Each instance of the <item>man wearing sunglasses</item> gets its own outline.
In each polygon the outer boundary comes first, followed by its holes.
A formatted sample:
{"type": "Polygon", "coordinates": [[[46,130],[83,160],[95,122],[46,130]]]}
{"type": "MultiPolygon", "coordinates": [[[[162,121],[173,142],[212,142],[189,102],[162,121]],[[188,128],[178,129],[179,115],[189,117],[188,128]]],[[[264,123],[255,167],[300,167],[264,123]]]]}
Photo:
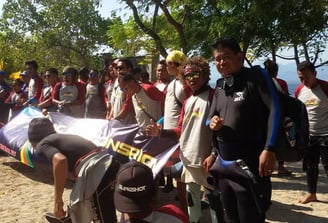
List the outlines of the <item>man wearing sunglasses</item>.
{"type": "Polygon", "coordinates": [[[54,112],[55,110],[56,112],[56,105],[55,107],[52,103],[51,95],[54,88],[56,84],[60,82],[60,80],[58,74],[58,70],[55,68],[50,68],[45,71],[45,76],[44,76],[48,86],[43,89],[40,99],[40,104],[39,102],[38,107],[42,109],[43,114],[45,114],[46,115],[48,111],[54,112]]]}
{"type": "Polygon", "coordinates": [[[170,129],[162,128],[160,125],[153,123],[146,128],[146,133],[149,135],[165,137],[174,137],[179,138],[180,146],[180,158],[183,165],[183,169],[181,177],[181,181],[187,185],[188,208],[189,222],[194,223],[198,223],[202,215],[201,208],[201,196],[202,198],[201,186],[203,186],[210,205],[211,222],[222,222],[223,212],[221,207],[219,194],[212,186],[207,183],[208,170],[214,162],[216,157],[211,144],[212,134],[206,123],[207,118],[209,114],[211,102],[214,92],[208,84],[210,77],[210,69],[208,61],[201,57],[196,56],[187,60],[184,72],[184,78],[193,94],[184,101],[180,115],[177,127],[170,129]]]}
{"type": "Polygon", "coordinates": [[[85,86],[81,83],[77,81],[78,71],[74,68],[70,66],[66,66],[63,70],[63,81],[56,84],[52,93],[52,100],[53,104],[57,106],[58,111],[74,117],[80,118],[84,117],[84,111],[85,95],[86,91],[85,86]]]}
{"type": "Polygon", "coordinates": [[[126,74],[131,73],[133,69],[133,65],[131,61],[123,58],[118,60],[117,65],[115,68],[117,70],[118,76],[114,83],[114,88],[112,93],[110,102],[112,107],[110,112],[109,119],[115,119],[119,120],[125,124],[132,124],[136,123],[136,121],[131,98],[125,93],[127,92],[122,91],[122,86],[120,86],[120,77],[121,77],[126,74]]]}
{"type": "Polygon", "coordinates": [[[104,86],[100,81],[99,72],[96,70],[91,70],[89,74],[89,81],[86,86],[85,110],[85,118],[93,118],[104,119],[106,114],[106,91],[104,86]]]}

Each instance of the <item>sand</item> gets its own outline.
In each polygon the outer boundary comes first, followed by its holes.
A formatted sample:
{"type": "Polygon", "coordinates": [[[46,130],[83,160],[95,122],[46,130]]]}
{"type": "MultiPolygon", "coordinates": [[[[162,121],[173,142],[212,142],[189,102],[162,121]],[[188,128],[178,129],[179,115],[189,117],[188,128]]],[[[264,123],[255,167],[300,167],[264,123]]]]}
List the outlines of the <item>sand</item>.
{"type": "MultiPolygon", "coordinates": [[[[47,212],[51,212],[53,207],[53,181],[51,176],[48,172],[30,168],[10,157],[2,154],[0,157],[0,223],[12,223],[16,222],[23,223],[42,223],[46,222],[43,216],[47,212]]],[[[324,175],[321,167],[320,172],[317,197],[319,201],[306,204],[299,204],[298,199],[305,194],[306,188],[306,179],[304,174],[301,170],[301,163],[287,163],[286,166],[293,171],[293,175],[289,177],[279,177],[274,173],[272,178],[273,184],[273,188],[272,205],[267,214],[267,223],[328,223],[328,180],[324,175]]],[[[170,202],[177,203],[174,199],[176,191],[167,194],[159,193],[159,199],[163,203],[170,202]]],[[[203,210],[202,223],[210,222],[208,214],[208,210],[203,210]]],[[[67,201],[72,183],[69,182],[64,193],[64,200],[67,201]]]]}

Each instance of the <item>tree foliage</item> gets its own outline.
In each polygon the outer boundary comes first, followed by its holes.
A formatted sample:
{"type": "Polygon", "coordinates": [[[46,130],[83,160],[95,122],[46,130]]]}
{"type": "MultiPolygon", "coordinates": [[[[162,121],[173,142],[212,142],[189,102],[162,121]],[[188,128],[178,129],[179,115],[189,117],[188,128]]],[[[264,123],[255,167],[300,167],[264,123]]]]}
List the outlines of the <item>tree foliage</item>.
{"type": "Polygon", "coordinates": [[[11,63],[18,63],[23,64],[24,60],[33,59],[38,61],[43,68],[51,66],[60,68],[68,64],[77,66],[99,66],[99,60],[95,53],[101,45],[108,44],[106,33],[110,20],[102,18],[97,10],[100,2],[97,0],[63,0],[59,1],[51,0],[13,0],[6,2],[3,6],[1,32],[3,36],[4,46],[6,54],[0,56],[11,63]]]}
{"type": "Polygon", "coordinates": [[[328,0],[322,0],[278,0],[274,1],[270,0],[198,0],[118,0],[124,12],[131,17],[125,18],[118,12],[112,12],[109,19],[102,18],[97,10],[101,3],[101,0],[7,0],[3,7],[0,28],[0,58],[14,70],[21,66],[26,59],[35,59],[44,67],[53,66],[60,68],[68,64],[79,66],[87,65],[99,68],[102,58],[94,53],[99,51],[99,46],[110,46],[115,56],[129,56],[144,55],[148,58],[166,57],[168,50],[178,49],[183,51],[189,55],[198,54],[211,58],[210,44],[218,37],[233,37],[239,41],[243,49],[247,54],[248,64],[260,57],[272,57],[273,61],[279,58],[293,60],[297,63],[304,59],[310,60],[318,66],[328,63],[327,58],[322,58],[322,52],[327,49],[327,32],[328,0]],[[286,49],[292,49],[295,54],[287,58],[280,54],[286,49]]]}
{"type": "MultiPolygon", "coordinates": [[[[242,0],[202,0],[198,1],[186,0],[181,1],[173,0],[121,0],[122,6],[123,4],[134,14],[127,22],[131,27],[132,18],[139,30],[134,32],[152,40],[157,51],[165,58],[167,49],[181,49],[185,52],[191,54],[195,53],[210,57],[210,44],[218,37],[228,36],[237,39],[245,52],[250,52],[249,63],[259,57],[272,57],[275,61],[277,57],[293,60],[298,63],[301,57],[317,63],[320,55],[325,49],[327,41],[327,12],[328,4],[327,0],[293,0],[289,1],[277,0],[254,0],[250,1],[242,0]],[[294,57],[286,58],[279,55],[281,51],[289,48],[294,50],[294,57]]],[[[319,63],[323,64],[327,62],[321,59],[319,63]]],[[[125,23],[120,25],[124,27],[125,23]]]]}

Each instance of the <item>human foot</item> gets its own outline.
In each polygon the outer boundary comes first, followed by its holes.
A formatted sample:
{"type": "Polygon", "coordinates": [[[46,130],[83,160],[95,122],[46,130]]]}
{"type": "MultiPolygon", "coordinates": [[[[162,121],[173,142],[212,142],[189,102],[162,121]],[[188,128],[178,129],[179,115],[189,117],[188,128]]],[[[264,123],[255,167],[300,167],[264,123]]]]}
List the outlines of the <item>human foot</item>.
{"type": "Polygon", "coordinates": [[[278,176],[290,176],[292,173],[293,172],[288,170],[284,167],[279,167],[278,170],[278,176]]]}
{"type": "Polygon", "coordinates": [[[303,199],[299,200],[299,203],[304,204],[311,202],[317,201],[317,199],[316,194],[310,193],[308,193],[303,199]]]}

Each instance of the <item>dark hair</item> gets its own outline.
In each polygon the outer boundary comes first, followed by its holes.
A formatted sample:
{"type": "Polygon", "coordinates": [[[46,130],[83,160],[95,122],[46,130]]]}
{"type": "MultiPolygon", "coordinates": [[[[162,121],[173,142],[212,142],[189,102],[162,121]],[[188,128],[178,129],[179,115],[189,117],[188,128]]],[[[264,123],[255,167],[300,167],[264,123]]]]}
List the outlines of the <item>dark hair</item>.
{"type": "Polygon", "coordinates": [[[142,80],[146,80],[149,81],[150,75],[147,71],[143,71],[142,73],[141,71],[141,76],[142,80]]]}
{"type": "Polygon", "coordinates": [[[55,74],[57,77],[58,75],[59,74],[57,69],[55,68],[51,68],[53,67],[46,69],[45,72],[50,72],[48,73],[55,74]]]}
{"type": "Polygon", "coordinates": [[[34,60],[29,60],[31,61],[27,61],[26,60],[25,65],[29,65],[32,66],[36,71],[38,69],[38,65],[36,61],[34,60]]]}
{"type": "Polygon", "coordinates": [[[231,38],[220,38],[216,40],[211,46],[213,50],[217,50],[223,48],[228,48],[232,50],[235,53],[241,52],[241,50],[240,46],[236,40],[231,38]]]}
{"type": "Polygon", "coordinates": [[[91,69],[88,74],[92,73],[91,72],[92,70],[94,74],[95,72],[98,76],[99,75],[99,71],[95,69],[91,69]]]}
{"type": "Polygon", "coordinates": [[[166,61],[164,60],[160,60],[159,62],[159,66],[160,65],[166,66],[166,61]]]}
{"type": "Polygon", "coordinates": [[[63,73],[67,72],[72,74],[73,79],[75,82],[78,74],[78,71],[74,68],[71,66],[65,66],[63,70],[63,73]]]}
{"type": "Polygon", "coordinates": [[[119,62],[123,62],[126,66],[126,67],[131,69],[132,70],[133,69],[133,65],[131,61],[131,60],[124,58],[120,59],[119,58],[119,62]]]}
{"type": "Polygon", "coordinates": [[[31,143],[38,143],[44,138],[51,134],[57,133],[56,132],[51,121],[49,119],[45,118],[33,118],[29,124],[28,131],[28,138],[31,143]]]}
{"type": "Polygon", "coordinates": [[[120,82],[131,82],[132,81],[137,83],[137,81],[132,74],[128,73],[127,74],[120,76],[120,82]]]}
{"type": "Polygon", "coordinates": [[[269,59],[268,59],[263,63],[265,68],[271,77],[275,77],[277,75],[278,71],[278,64],[273,61],[269,59]]]}
{"type": "Polygon", "coordinates": [[[136,67],[132,69],[132,74],[134,75],[138,74],[142,72],[142,69],[140,67],[136,67]]]}
{"type": "Polygon", "coordinates": [[[80,76],[88,75],[90,71],[87,67],[82,67],[78,72],[80,76]]]}
{"type": "Polygon", "coordinates": [[[18,78],[14,80],[12,84],[12,85],[16,85],[16,84],[21,87],[22,85],[23,87],[24,83],[20,78],[18,78]]]}
{"type": "Polygon", "coordinates": [[[316,71],[315,68],[314,64],[312,62],[308,61],[304,61],[300,63],[297,65],[297,70],[302,71],[306,70],[307,69],[314,72],[316,71]]]}

